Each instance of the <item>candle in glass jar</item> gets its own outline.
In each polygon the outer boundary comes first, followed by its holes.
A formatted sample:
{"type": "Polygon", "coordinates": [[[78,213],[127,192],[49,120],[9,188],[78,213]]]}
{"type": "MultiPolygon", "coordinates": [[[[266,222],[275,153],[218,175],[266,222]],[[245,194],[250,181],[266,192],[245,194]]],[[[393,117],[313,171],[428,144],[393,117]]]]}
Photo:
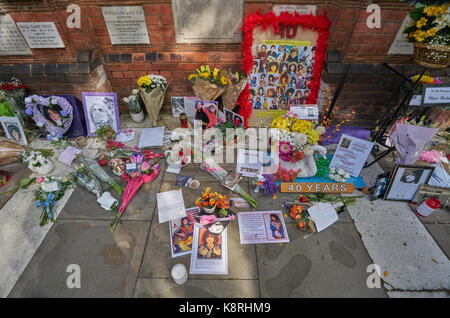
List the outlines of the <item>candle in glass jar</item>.
{"type": "Polygon", "coordinates": [[[188,128],[187,115],[185,113],[181,113],[179,116],[181,128],[188,128]]]}

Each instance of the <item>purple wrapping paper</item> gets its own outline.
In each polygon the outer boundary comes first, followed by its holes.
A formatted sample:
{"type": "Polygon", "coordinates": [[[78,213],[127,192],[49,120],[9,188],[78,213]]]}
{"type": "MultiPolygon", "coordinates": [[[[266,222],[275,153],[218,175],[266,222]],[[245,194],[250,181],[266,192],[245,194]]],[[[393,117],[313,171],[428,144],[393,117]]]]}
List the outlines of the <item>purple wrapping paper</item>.
{"type": "MultiPolygon", "coordinates": [[[[63,135],[71,138],[76,138],[80,136],[86,137],[87,135],[86,123],[85,118],[83,106],[82,102],[73,95],[40,95],[44,97],[53,96],[58,96],[63,97],[72,105],[73,109],[73,119],[72,124],[68,131],[63,135]]],[[[41,133],[41,139],[42,137],[46,138],[47,132],[41,133]]]]}
{"type": "Polygon", "coordinates": [[[367,140],[370,138],[370,131],[364,128],[365,127],[353,126],[340,126],[338,131],[328,139],[325,138],[331,134],[331,133],[335,128],[334,124],[328,128],[323,136],[323,140],[320,144],[324,146],[331,144],[335,144],[339,143],[340,137],[341,139],[342,134],[346,134],[350,136],[362,139],[367,140]]]}

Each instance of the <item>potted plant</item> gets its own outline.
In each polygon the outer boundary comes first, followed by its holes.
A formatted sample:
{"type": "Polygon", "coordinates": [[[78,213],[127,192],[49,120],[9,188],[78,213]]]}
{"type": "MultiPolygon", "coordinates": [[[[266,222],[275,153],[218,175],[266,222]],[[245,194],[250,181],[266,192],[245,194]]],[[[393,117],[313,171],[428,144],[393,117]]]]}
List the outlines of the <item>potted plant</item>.
{"type": "Polygon", "coordinates": [[[228,211],[224,211],[229,208],[229,199],[224,195],[219,194],[216,192],[210,192],[210,186],[202,193],[202,197],[197,198],[196,205],[206,213],[211,214],[219,207],[222,216],[228,216],[228,211]]]}
{"type": "Polygon", "coordinates": [[[414,62],[420,65],[431,68],[446,68],[450,63],[450,10],[448,5],[430,5],[418,3],[415,7],[409,14],[412,20],[410,26],[403,31],[407,36],[408,41],[414,43],[414,62]]]}
{"type": "Polygon", "coordinates": [[[131,117],[133,121],[138,123],[143,121],[144,120],[144,116],[143,111],[140,104],[139,95],[139,91],[138,89],[134,89],[131,95],[122,99],[124,103],[129,109],[131,117]]]}

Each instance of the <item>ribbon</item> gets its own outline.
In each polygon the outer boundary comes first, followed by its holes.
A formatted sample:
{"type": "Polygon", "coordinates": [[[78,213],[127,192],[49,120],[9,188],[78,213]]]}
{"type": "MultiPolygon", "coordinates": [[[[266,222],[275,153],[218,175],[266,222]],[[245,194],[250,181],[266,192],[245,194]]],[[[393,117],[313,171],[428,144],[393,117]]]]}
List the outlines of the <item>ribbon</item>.
{"type": "Polygon", "coordinates": [[[51,205],[56,205],[56,201],[54,199],[55,195],[54,192],[50,192],[47,197],[47,200],[45,201],[36,201],[36,207],[40,207],[45,205],[45,207],[47,214],[50,219],[52,219],[51,208],[50,204],[51,205]]]}

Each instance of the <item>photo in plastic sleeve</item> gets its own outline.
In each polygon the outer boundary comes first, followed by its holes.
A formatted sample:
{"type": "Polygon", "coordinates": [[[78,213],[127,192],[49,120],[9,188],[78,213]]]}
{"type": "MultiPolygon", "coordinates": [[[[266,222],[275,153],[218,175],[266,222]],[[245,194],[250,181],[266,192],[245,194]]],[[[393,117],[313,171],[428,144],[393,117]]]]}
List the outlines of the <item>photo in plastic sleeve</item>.
{"type": "Polygon", "coordinates": [[[195,218],[199,213],[199,208],[197,207],[186,209],[186,217],[179,219],[169,221],[169,225],[171,242],[171,252],[172,258],[188,254],[190,254],[192,250],[193,236],[193,231],[195,222],[195,218]]]}
{"type": "Polygon", "coordinates": [[[0,117],[0,121],[5,132],[6,138],[14,141],[22,145],[28,145],[27,139],[19,119],[16,117],[0,117]]]}
{"type": "Polygon", "coordinates": [[[283,240],[287,238],[287,234],[285,226],[283,217],[281,213],[282,212],[277,212],[271,211],[273,212],[263,213],[263,216],[264,222],[266,229],[267,235],[268,235],[267,239],[270,241],[283,240]]]}
{"type": "Polygon", "coordinates": [[[196,100],[195,103],[195,117],[194,115],[195,122],[194,122],[197,126],[201,122],[202,129],[214,128],[217,122],[218,101],[214,101],[196,100]]]}

